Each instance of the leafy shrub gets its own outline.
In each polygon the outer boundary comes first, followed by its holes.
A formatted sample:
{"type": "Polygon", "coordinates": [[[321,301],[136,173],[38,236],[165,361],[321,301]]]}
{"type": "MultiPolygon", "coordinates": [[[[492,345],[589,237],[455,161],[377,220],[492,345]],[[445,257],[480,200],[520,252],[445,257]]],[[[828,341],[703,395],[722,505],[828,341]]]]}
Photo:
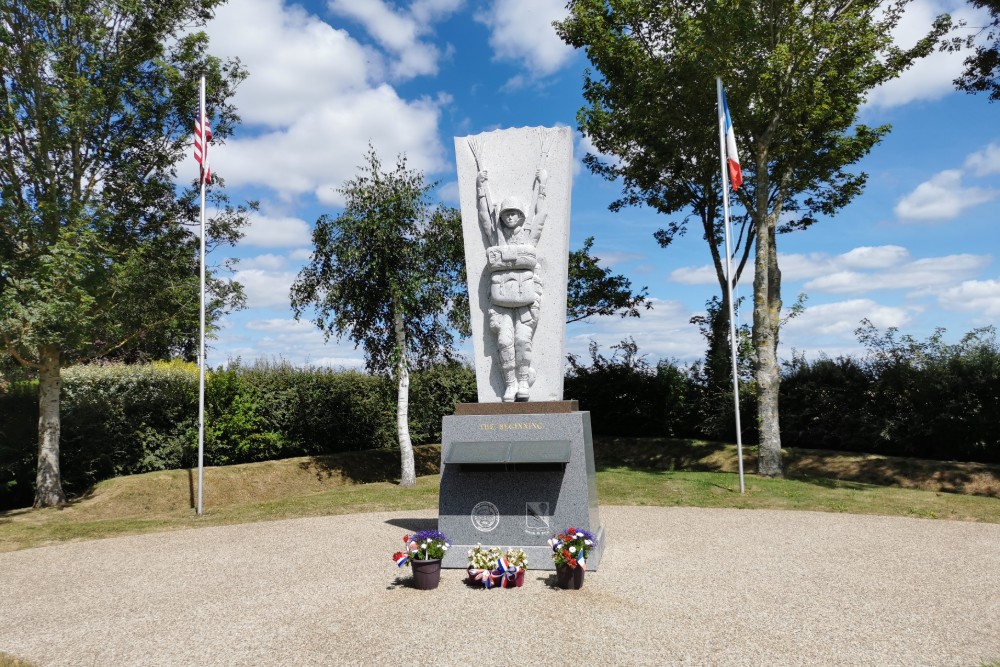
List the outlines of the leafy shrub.
{"type": "Polygon", "coordinates": [[[782,442],[784,446],[818,449],[853,451],[873,451],[877,444],[870,427],[868,416],[872,379],[864,363],[849,357],[841,357],[835,360],[823,358],[811,363],[798,354],[784,367],[780,390],[780,417],[782,442]]]}
{"type": "Polygon", "coordinates": [[[16,381],[9,384],[4,392],[0,393],[0,509],[32,505],[35,475],[38,414],[37,381],[16,381]]]}
{"type": "Polygon", "coordinates": [[[959,344],[944,344],[942,329],[923,342],[889,329],[883,335],[866,320],[856,334],[867,349],[864,359],[823,359],[810,363],[800,358],[786,365],[781,390],[781,422],[783,443],[789,446],[859,451],[944,460],[1000,462],[1000,431],[995,426],[1000,410],[1000,352],[993,327],[975,330],[966,335],[959,344]]]}
{"type": "Polygon", "coordinates": [[[635,340],[628,339],[610,348],[615,351],[609,359],[600,353],[598,344],[592,341],[589,347],[591,365],[583,365],[575,355],[568,355],[570,368],[565,380],[564,394],[567,398],[579,400],[581,410],[590,411],[593,433],[626,436],[682,436],[690,434],[693,427],[693,406],[691,402],[694,387],[687,373],[672,363],[662,361],[654,368],[639,354],[635,340]]]}
{"type": "MultiPolygon", "coordinates": [[[[418,370],[411,374],[409,409],[409,421],[412,439],[415,445],[433,443],[441,442],[442,416],[454,414],[455,404],[477,402],[477,391],[475,371],[471,365],[452,360],[440,362],[418,370]]],[[[391,423],[395,424],[395,415],[391,423]]]]}
{"type": "MultiPolygon", "coordinates": [[[[354,371],[295,368],[288,363],[262,363],[247,367],[238,364],[206,374],[205,465],[224,465],[291,457],[396,447],[396,384],[390,379],[354,371]]],[[[107,364],[64,368],[61,410],[61,470],[65,489],[72,495],[82,493],[96,482],[114,476],[196,465],[198,372],[194,364],[175,362],[144,365],[107,364]]],[[[30,505],[32,500],[37,436],[37,381],[12,382],[0,396],[0,508],[30,505]]],[[[415,371],[411,376],[410,420],[415,444],[440,441],[441,417],[452,412],[455,403],[475,400],[475,377],[470,367],[456,363],[443,363],[415,371]]]]}

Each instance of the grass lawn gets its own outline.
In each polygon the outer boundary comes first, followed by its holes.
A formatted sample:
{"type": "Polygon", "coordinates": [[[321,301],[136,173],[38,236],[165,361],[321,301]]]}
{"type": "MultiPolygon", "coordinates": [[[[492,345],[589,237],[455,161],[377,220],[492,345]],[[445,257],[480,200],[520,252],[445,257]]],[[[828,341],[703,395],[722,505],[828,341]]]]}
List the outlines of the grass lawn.
{"type": "MultiPolygon", "coordinates": [[[[1000,466],[903,459],[803,450],[786,452],[786,479],[768,479],[746,474],[746,494],[739,494],[735,446],[686,440],[599,438],[595,444],[598,490],[601,504],[776,509],[874,514],[1000,523],[1000,466]]],[[[311,457],[205,469],[204,516],[195,516],[196,470],[163,471],[107,480],[64,508],[39,510],[22,509],[0,513],[0,552],[41,546],[66,541],[279,519],[364,512],[436,508],[438,501],[440,447],[432,445],[417,447],[418,484],[412,489],[397,486],[398,454],[392,451],[357,452],[325,457],[311,457]]],[[[746,470],[755,469],[754,453],[747,451],[746,470]]]]}

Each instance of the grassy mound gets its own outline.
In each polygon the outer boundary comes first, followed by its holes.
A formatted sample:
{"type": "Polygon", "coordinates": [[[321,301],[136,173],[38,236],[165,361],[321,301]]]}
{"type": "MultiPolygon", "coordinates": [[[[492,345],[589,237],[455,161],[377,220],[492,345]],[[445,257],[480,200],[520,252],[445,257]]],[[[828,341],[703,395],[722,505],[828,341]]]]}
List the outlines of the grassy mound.
{"type": "MultiPolygon", "coordinates": [[[[749,473],[755,469],[754,452],[745,450],[746,493],[739,494],[736,449],[733,445],[689,440],[597,438],[595,444],[598,491],[602,504],[784,509],[907,516],[1000,523],[1000,466],[907,459],[807,450],[785,451],[786,479],[760,478],[749,473]]],[[[41,510],[24,509],[0,513],[0,552],[47,545],[58,542],[277,519],[377,511],[436,508],[438,502],[440,445],[415,447],[419,483],[411,489],[398,486],[399,457],[397,451],[381,450],[208,468],[204,472],[204,515],[196,517],[197,470],[174,470],[117,478],[103,482],[65,507],[41,510]]]]}

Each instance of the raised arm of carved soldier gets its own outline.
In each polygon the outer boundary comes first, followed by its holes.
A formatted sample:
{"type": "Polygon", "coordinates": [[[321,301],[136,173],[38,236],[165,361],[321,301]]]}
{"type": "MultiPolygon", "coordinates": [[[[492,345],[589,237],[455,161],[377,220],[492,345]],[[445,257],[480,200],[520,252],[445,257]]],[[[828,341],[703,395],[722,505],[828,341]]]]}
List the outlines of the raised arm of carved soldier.
{"type": "Polygon", "coordinates": [[[486,170],[482,170],[478,172],[476,180],[477,190],[477,208],[479,220],[484,234],[489,245],[494,245],[497,241],[495,237],[496,233],[496,224],[492,217],[493,214],[488,183],[488,174],[486,170]]]}
{"type": "Polygon", "coordinates": [[[548,213],[548,209],[546,205],[546,185],[548,178],[548,173],[544,168],[536,171],[534,184],[537,184],[537,189],[534,193],[534,198],[533,215],[530,227],[530,241],[532,245],[537,245],[541,235],[548,213]]]}

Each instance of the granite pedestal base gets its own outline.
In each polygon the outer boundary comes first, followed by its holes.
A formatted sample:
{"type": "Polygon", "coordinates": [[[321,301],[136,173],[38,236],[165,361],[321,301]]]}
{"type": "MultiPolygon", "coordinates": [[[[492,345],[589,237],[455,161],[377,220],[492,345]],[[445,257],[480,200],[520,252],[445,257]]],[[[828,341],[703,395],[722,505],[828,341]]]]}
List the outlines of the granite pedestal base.
{"type": "Polygon", "coordinates": [[[535,413],[530,402],[517,405],[524,412],[517,414],[461,414],[443,418],[442,463],[438,527],[453,542],[444,559],[443,568],[467,568],[467,551],[475,545],[522,548],[528,556],[530,570],[555,570],[547,540],[568,527],[587,529],[596,535],[600,543],[587,560],[588,570],[597,570],[604,545],[603,527],[600,523],[589,412],[535,413]]]}

